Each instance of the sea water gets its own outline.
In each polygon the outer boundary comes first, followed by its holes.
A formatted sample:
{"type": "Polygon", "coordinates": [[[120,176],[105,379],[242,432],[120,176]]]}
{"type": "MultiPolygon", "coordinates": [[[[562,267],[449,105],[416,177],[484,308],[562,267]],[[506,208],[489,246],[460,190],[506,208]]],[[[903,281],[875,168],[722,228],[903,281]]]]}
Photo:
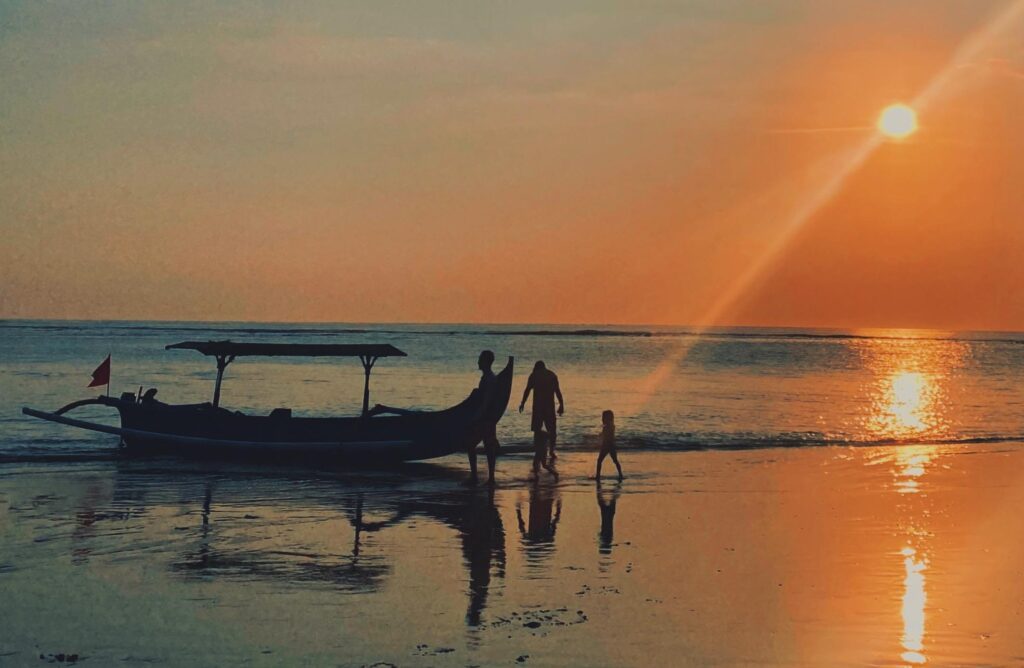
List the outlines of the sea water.
{"type": "MultiPolygon", "coordinates": [[[[936,332],[863,332],[519,326],[327,325],[11,321],[0,324],[0,592],[0,664],[26,665],[73,654],[97,665],[564,665],[1008,665],[1020,663],[1024,493],[1021,409],[1024,344],[1016,335],[936,332]],[[559,376],[564,397],[558,480],[545,472],[531,480],[528,455],[500,458],[496,490],[464,488],[464,456],[385,471],[315,471],[121,458],[114,437],[27,418],[21,405],[50,409],[98,392],[86,388],[92,370],[110,353],[112,394],[156,387],[165,402],[204,402],[212,397],[214,361],[193,351],[163,349],[181,340],[225,340],[274,342],[392,343],[409,356],[378,361],[371,382],[371,403],[437,409],[460,401],[476,386],[478,351],[492,349],[499,367],[515,356],[514,396],[497,432],[504,444],[529,443],[529,415],[516,411],[532,363],[542,358],[559,376]],[[615,410],[626,481],[593,481],[596,439],[602,409],[615,410]]],[[[356,414],[361,404],[363,373],[357,359],[237,359],[225,373],[222,404],[256,414],[284,406],[306,415],[356,414]]],[[[74,414],[116,425],[111,410],[91,406],[74,414]]]]}
{"type": "MultiPolygon", "coordinates": [[[[530,370],[539,359],[558,374],[566,408],[558,426],[561,448],[595,448],[602,410],[616,411],[620,448],[678,450],[846,444],[944,443],[1016,440],[1024,436],[1024,334],[917,331],[850,332],[826,330],[721,329],[699,332],[684,328],[608,326],[317,324],[136,322],[0,321],[0,455],[4,460],[106,456],[116,442],[116,437],[50,424],[20,414],[22,405],[47,410],[106,391],[106,387],[87,389],[91,372],[108,354],[112,356],[111,395],[158,387],[158,398],[171,404],[210,401],[215,377],[214,360],[189,350],[165,350],[166,345],[186,340],[303,343],[389,343],[409,356],[379,360],[371,377],[371,403],[436,410],[460,402],[478,384],[477,356],[484,349],[495,351],[497,372],[510,356],[516,358],[512,398],[497,433],[504,444],[530,443],[529,400],[522,416],[517,410],[530,370]]],[[[287,406],[296,415],[355,415],[360,411],[364,371],[356,358],[251,358],[237,359],[226,371],[221,402],[226,408],[257,414],[287,406]]],[[[74,415],[117,425],[111,409],[90,407],[74,415]]]]}

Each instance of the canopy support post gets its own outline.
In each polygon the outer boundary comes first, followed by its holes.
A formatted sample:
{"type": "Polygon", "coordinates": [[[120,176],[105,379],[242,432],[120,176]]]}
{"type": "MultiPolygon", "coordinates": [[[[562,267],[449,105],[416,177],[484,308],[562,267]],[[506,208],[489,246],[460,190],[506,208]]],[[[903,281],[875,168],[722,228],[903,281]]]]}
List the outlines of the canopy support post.
{"type": "Polygon", "coordinates": [[[227,365],[234,361],[236,355],[216,355],[217,374],[214,391],[213,402],[212,401],[214,408],[219,406],[220,395],[223,375],[227,365]]]}
{"type": "Polygon", "coordinates": [[[362,408],[362,417],[366,418],[369,410],[369,382],[371,370],[379,357],[367,355],[360,355],[359,358],[364,368],[364,388],[362,408]]]}

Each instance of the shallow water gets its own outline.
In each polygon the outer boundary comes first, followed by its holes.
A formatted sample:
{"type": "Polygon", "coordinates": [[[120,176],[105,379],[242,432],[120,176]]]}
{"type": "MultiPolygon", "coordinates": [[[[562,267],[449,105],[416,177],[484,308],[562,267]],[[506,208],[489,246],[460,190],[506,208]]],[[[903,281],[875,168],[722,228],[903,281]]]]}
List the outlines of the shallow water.
{"type": "Polygon", "coordinates": [[[278,470],[210,470],[168,461],[143,463],[6,464],[0,467],[0,585],[6,596],[0,612],[0,657],[16,664],[63,651],[102,666],[123,661],[183,665],[267,664],[366,665],[381,661],[399,665],[737,665],[1004,665],[1024,661],[1024,641],[1019,632],[1024,586],[1020,578],[1024,460],[1018,444],[796,448],[622,455],[628,479],[594,485],[591,455],[567,452],[560,461],[562,480],[527,481],[528,458],[504,457],[497,491],[462,489],[463,462],[456,458],[392,472],[330,475],[278,470]]]}

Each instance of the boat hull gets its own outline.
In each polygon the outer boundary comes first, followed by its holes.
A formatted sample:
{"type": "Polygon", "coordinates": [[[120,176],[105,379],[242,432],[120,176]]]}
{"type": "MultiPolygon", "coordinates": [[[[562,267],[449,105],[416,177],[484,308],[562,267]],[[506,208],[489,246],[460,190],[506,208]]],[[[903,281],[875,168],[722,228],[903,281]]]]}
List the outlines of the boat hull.
{"type": "MultiPolygon", "coordinates": [[[[168,455],[187,458],[262,461],[277,463],[343,466],[377,465],[431,459],[467,450],[478,442],[476,418],[481,412],[481,398],[475,390],[466,400],[446,410],[366,417],[292,417],[286,412],[276,411],[268,415],[247,415],[206,404],[176,405],[104,397],[93,401],[118,409],[122,427],[116,428],[64,417],[61,410],[53,414],[23,408],[26,414],[64,424],[120,435],[127,455],[168,455]]],[[[514,362],[510,357],[507,367],[500,373],[491,405],[482,412],[490,419],[499,420],[508,406],[514,362]]]]}

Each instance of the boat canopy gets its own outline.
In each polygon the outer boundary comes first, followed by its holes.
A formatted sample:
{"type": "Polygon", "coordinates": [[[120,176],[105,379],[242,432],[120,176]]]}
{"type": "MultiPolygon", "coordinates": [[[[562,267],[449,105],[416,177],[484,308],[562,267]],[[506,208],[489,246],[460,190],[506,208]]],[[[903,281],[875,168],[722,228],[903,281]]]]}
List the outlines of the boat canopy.
{"type": "Polygon", "coordinates": [[[224,341],[188,341],[167,345],[165,349],[184,349],[195,350],[207,356],[298,356],[310,357],[319,356],[340,356],[377,358],[384,357],[403,357],[407,354],[389,344],[296,344],[274,343],[238,343],[226,340],[224,341]]]}
{"type": "Polygon", "coordinates": [[[238,343],[227,340],[221,341],[189,341],[166,345],[165,350],[182,349],[195,350],[205,355],[215,356],[217,365],[217,374],[212,405],[219,406],[221,385],[225,368],[238,356],[299,356],[303,357],[334,356],[359,357],[365,373],[362,413],[364,417],[368,415],[369,403],[369,378],[371,370],[378,358],[385,357],[406,357],[406,353],[389,344],[295,344],[273,343],[238,343]]]}

